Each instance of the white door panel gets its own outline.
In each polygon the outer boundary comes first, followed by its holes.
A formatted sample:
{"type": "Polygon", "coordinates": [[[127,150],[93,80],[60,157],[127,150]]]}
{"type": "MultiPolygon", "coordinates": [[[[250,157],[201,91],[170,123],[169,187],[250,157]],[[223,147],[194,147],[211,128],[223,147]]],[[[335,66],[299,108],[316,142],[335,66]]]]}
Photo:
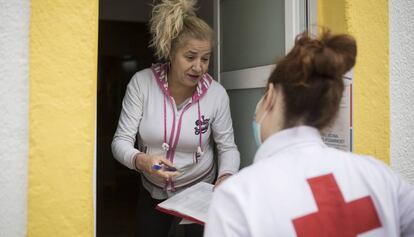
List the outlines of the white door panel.
{"type": "Polygon", "coordinates": [[[263,94],[267,80],[278,59],[284,56],[292,47],[296,36],[310,25],[311,19],[315,14],[309,14],[309,10],[316,9],[315,0],[214,0],[214,25],[217,35],[217,43],[215,51],[215,75],[219,82],[226,88],[230,98],[230,104],[235,134],[235,140],[241,154],[241,164],[243,168],[251,163],[257,148],[254,139],[251,126],[256,104],[263,94]]]}

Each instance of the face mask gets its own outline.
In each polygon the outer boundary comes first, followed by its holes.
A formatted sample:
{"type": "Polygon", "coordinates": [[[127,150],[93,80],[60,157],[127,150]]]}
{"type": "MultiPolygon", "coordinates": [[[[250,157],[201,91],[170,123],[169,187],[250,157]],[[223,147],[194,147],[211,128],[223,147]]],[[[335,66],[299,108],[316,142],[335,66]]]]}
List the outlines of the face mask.
{"type": "Polygon", "coordinates": [[[263,97],[258,103],[256,107],[255,113],[254,116],[252,123],[253,133],[257,146],[259,146],[262,144],[261,131],[261,124],[266,116],[268,111],[265,111],[261,119],[257,122],[256,121],[256,116],[259,106],[261,103],[263,99],[263,97]]]}

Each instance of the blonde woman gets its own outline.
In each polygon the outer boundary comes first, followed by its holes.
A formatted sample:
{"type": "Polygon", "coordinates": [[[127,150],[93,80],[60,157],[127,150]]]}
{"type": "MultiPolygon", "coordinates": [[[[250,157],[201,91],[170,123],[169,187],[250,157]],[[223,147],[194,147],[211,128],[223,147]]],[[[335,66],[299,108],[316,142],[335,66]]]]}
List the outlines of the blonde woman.
{"type": "MultiPolygon", "coordinates": [[[[118,125],[112,144],[112,151],[117,160],[131,169],[135,169],[141,174],[142,186],[139,196],[137,215],[137,236],[167,236],[169,230],[175,221],[172,216],[154,210],[156,204],[182,190],[202,181],[217,184],[238,171],[240,160],[239,152],[235,144],[229,106],[229,98],[224,88],[207,73],[213,46],[213,31],[206,23],[195,15],[195,0],[164,0],[154,6],[150,22],[152,37],[151,45],[155,50],[155,54],[162,63],[155,64],[150,68],[137,72],[128,84],[118,125]],[[139,134],[138,142],[144,149],[136,149],[134,145],[137,134],[139,134]],[[218,162],[214,161],[214,149],[213,144],[217,144],[218,162]]],[[[186,236],[202,236],[203,228],[198,225],[185,225],[186,236]]]]}

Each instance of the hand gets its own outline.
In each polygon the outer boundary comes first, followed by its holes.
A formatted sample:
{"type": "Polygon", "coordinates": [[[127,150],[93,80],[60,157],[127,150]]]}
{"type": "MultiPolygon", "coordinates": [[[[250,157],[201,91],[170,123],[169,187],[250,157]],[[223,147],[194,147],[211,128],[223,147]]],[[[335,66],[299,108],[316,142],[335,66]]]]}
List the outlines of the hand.
{"type": "Polygon", "coordinates": [[[231,176],[231,174],[224,174],[222,175],[217,179],[215,183],[214,188],[218,187],[224,180],[231,176]]]}
{"type": "Polygon", "coordinates": [[[180,172],[176,171],[167,171],[162,169],[158,170],[153,170],[153,165],[162,165],[162,164],[170,167],[174,167],[174,165],[162,155],[150,155],[142,153],[138,153],[136,156],[135,161],[135,165],[138,169],[151,175],[157,176],[161,178],[168,179],[169,179],[176,176],[180,174],[180,172]]]}

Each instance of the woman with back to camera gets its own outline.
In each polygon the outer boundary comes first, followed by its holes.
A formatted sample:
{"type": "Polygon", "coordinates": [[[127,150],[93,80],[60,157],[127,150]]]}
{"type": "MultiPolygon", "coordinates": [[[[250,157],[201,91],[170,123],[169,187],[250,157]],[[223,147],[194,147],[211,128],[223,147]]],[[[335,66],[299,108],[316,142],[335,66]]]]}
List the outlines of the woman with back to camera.
{"type": "Polygon", "coordinates": [[[267,92],[258,104],[253,125],[257,142],[260,146],[256,154],[253,165],[243,170],[229,179],[215,191],[205,230],[205,237],[247,236],[262,237],[270,236],[331,237],[379,236],[383,237],[414,236],[414,189],[398,177],[385,165],[373,158],[342,151],[327,147],[322,141],[320,132],[332,122],[338,111],[344,88],[342,76],[354,66],[357,52],[356,42],[353,37],[346,35],[335,35],[325,31],[319,39],[311,38],[306,32],[296,38],[294,48],[277,64],[268,81],[267,92]]]}
{"type": "MultiPolygon", "coordinates": [[[[116,159],[129,168],[137,170],[141,175],[142,185],[140,189],[137,212],[136,236],[165,237],[176,222],[172,216],[160,212],[154,209],[157,204],[178,192],[202,181],[212,183],[217,175],[216,185],[238,171],[240,160],[239,153],[235,144],[229,106],[229,98],[224,88],[212,79],[207,72],[213,44],[213,31],[206,23],[195,15],[194,7],[196,3],[194,0],[164,0],[154,6],[150,23],[152,38],[152,45],[158,58],[167,63],[160,63],[136,73],[128,84],[117,129],[112,144],[113,153],[116,159]],[[213,152],[213,140],[216,145],[218,156],[218,168],[215,164],[213,152]],[[135,138],[139,134],[138,142],[143,148],[138,150],[134,148],[135,138]],[[162,169],[155,169],[158,165],[162,169]]],[[[199,225],[185,225],[185,236],[202,236],[203,228],[199,225]]]]}

